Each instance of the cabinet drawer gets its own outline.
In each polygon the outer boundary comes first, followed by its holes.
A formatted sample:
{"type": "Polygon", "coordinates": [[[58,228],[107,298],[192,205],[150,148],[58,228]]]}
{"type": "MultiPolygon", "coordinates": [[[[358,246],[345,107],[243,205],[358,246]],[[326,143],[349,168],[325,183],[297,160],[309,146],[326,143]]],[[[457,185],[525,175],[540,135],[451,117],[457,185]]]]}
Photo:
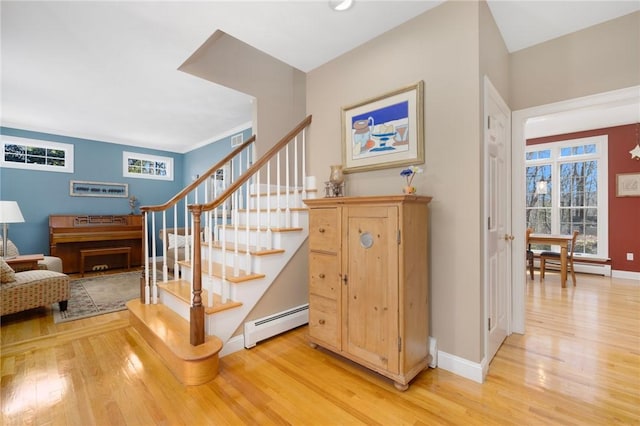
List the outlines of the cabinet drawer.
{"type": "Polygon", "coordinates": [[[319,250],[333,252],[339,251],[339,237],[340,233],[338,212],[338,208],[324,208],[322,209],[313,209],[310,211],[309,226],[309,246],[311,250],[319,250]]]}
{"type": "Polygon", "coordinates": [[[309,302],[309,334],[312,338],[325,343],[335,348],[340,349],[340,337],[338,333],[339,315],[338,305],[337,301],[314,295],[310,295],[309,302]]]}
{"type": "Polygon", "coordinates": [[[337,255],[311,252],[309,263],[309,293],[326,297],[333,300],[337,300],[341,281],[339,264],[337,255]]]}

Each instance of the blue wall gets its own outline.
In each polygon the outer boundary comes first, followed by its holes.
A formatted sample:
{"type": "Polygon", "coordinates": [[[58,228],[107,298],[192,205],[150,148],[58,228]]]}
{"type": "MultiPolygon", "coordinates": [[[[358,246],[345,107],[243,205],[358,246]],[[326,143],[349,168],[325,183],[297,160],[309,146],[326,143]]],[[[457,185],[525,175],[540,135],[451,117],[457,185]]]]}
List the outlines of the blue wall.
{"type": "MultiPolygon", "coordinates": [[[[220,159],[232,151],[231,142],[231,135],[212,143],[184,154],[184,169],[183,182],[187,183],[191,182],[196,175],[201,175],[220,159]]],[[[251,136],[251,128],[242,131],[244,141],[251,136]]]]}
{"type": "MultiPolygon", "coordinates": [[[[53,214],[128,214],[130,210],[127,198],[79,197],[69,195],[69,181],[73,180],[126,183],[129,185],[129,194],[137,197],[141,205],[152,205],[164,203],[192,181],[192,176],[201,174],[209,168],[217,161],[231,151],[230,136],[219,140],[185,154],[143,148],[4,127],[0,127],[0,134],[4,135],[71,144],[74,144],[74,173],[66,173],[8,168],[0,168],[0,200],[17,200],[26,222],[9,226],[9,238],[14,241],[22,253],[49,253],[48,215],[53,214]],[[122,151],[169,157],[174,159],[174,181],[128,178],[123,177],[122,168],[122,151]]],[[[251,129],[246,129],[243,133],[245,139],[251,136],[251,129]]]]}
{"type": "MultiPolygon", "coordinates": [[[[231,135],[199,148],[195,149],[185,154],[184,155],[184,170],[183,181],[185,186],[195,180],[195,176],[200,176],[217,162],[233,150],[231,146],[231,135]]],[[[237,132],[232,135],[243,133],[243,141],[247,140],[251,135],[252,128],[248,128],[241,132],[237,132]]],[[[199,201],[204,202],[204,190],[199,191],[199,201]]],[[[245,158],[243,153],[243,160],[245,158]]]]}

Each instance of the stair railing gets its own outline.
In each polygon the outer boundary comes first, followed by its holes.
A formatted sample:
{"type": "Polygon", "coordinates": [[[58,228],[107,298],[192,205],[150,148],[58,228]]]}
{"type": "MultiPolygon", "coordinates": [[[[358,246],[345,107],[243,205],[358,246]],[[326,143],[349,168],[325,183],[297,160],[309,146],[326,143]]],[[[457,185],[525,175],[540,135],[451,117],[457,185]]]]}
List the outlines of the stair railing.
{"type": "Polygon", "coordinates": [[[306,183],[306,130],[312,121],[309,115],[257,160],[253,161],[256,137],[253,136],[212,167],[165,204],[140,208],[144,216],[145,228],[146,254],[149,260],[145,265],[141,295],[142,303],[158,303],[156,241],[157,236],[162,235],[162,281],[168,281],[167,250],[171,247],[174,251],[174,276],[180,269],[179,261],[190,264],[191,277],[190,340],[192,345],[198,345],[204,342],[204,314],[203,291],[207,291],[207,306],[214,306],[214,295],[219,295],[219,303],[225,304],[233,297],[228,279],[232,277],[239,278],[253,274],[252,252],[274,248],[274,228],[290,228],[296,225],[297,219],[293,217],[292,209],[303,208],[302,200],[308,197],[306,183]],[[229,170],[228,185],[220,194],[216,185],[211,189],[211,178],[220,169],[229,170]],[[173,209],[173,244],[169,244],[166,213],[173,209]],[[215,282],[209,280],[207,289],[203,289],[202,271],[221,278],[215,282]],[[185,234],[180,242],[184,244],[184,259],[178,259],[178,232],[185,234]],[[178,209],[180,204],[184,207],[183,227],[178,228],[179,218],[178,209]],[[162,228],[160,234],[156,230],[156,215],[162,215],[162,228]],[[246,214],[240,215],[242,209],[246,209],[246,214]],[[264,198],[266,209],[261,206],[264,198]],[[249,216],[255,216],[253,224],[249,216]],[[203,248],[206,256],[203,262],[203,248]],[[203,194],[201,204],[199,194],[203,194]],[[241,262],[244,270],[240,270],[241,262]]]}

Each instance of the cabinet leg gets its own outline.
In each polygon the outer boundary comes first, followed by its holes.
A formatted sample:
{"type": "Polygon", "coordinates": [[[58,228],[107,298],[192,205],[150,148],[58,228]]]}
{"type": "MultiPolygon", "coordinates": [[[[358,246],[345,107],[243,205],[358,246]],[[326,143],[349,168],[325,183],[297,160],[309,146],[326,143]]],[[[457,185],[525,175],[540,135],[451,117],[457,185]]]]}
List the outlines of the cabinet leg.
{"type": "Polygon", "coordinates": [[[314,349],[315,349],[319,346],[315,343],[311,342],[309,342],[309,346],[314,349]]]}
{"type": "Polygon", "coordinates": [[[398,382],[394,382],[394,387],[398,390],[403,392],[407,390],[409,388],[409,384],[403,384],[398,382]]]}

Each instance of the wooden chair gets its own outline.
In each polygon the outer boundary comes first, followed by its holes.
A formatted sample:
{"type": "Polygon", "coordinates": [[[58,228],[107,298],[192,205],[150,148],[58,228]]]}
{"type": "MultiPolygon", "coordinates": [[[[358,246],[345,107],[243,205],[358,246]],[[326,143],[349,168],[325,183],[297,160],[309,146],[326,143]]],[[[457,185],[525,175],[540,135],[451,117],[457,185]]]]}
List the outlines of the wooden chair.
{"type": "MultiPolygon", "coordinates": [[[[545,251],[540,254],[540,276],[542,280],[544,278],[545,268],[547,262],[554,264],[560,265],[561,261],[559,252],[551,251],[545,251]]],[[[572,279],[574,287],[576,285],[576,279],[573,262],[574,252],[575,247],[577,238],[579,231],[573,231],[573,235],[570,248],[568,248],[567,261],[567,272],[571,272],[572,279]]]]}
{"type": "Polygon", "coordinates": [[[532,250],[531,249],[531,245],[529,242],[529,237],[533,230],[532,228],[527,228],[526,233],[526,254],[527,266],[529,270],[531,280],[535,279],[534,278],[534,254],[532,250]]]}

